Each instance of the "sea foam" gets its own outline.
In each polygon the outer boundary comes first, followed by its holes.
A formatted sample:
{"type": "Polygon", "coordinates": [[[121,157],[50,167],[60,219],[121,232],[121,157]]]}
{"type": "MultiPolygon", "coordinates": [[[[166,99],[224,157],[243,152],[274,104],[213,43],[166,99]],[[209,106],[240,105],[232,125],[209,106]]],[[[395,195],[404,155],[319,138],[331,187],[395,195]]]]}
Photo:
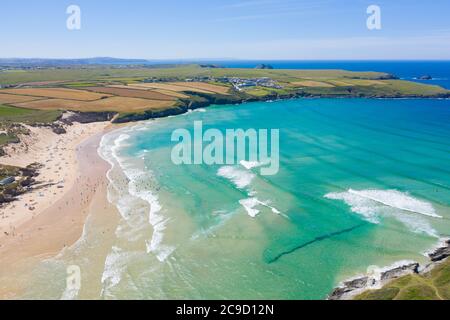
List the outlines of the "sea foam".
{"type": "Polygon", "coordinates": [[[395,219],[403,224],[411,231],[417,233],[421,233],[429,235],[433,237],[438,237],[438,233],[425,218],[426,217],[441,218],[435,212],[434,208],[430,203],[414,198],[408,194],[400,192],[396,190],[364,190],[358,191],[351,189],[345,192],[330,193],[325,195],[325,198],[344,201],[350,207],[352,212],[356,213],[364,217],[365,220],[376,224],[380,223],[381,217],[390,217],[395,219]]]}
{"type": "Polygon", "coordinates": [[[119,225],[116,231],[117,236],[126,235],[129,241],[136,241],[141,235],[140,230],[144,229],[148,222],[152,227],[153,231],[151,239],[146,241],[147,253],[153,253],[162,263],[173,252],[174,248],[163,244],[164,232],[168,220],[161,213],[162,206],[159,201],[158,196],[151,191],[151,181],[153,181],[152,173],[139,168],[139,164],[133,159],[122,156],[119,152],[129,144],[130,135],[133,130],[140,130],[146,127],[140,125],[120,130],[109,136],[107,134],[102,140],[101,146],[98,153],[113,166],[107,175],[111,185],[115,188],[117,196],[113,198],[111,194],[108,195],[108,200],[116,205],[121,216],[132,229],[128,230],[123,225],[119,225]],[[112,171],[117,166],[125,177],[120,179],[112,176],[112,171]],[[146,204],[149,208],[145,209],[141,202],[146,204]],[[148,219],[143,219],[146,214],[148,219]],[[142,212],[142,210],[147,210],[147,212],[142,212]]]}
{"type": "Polygon", "coordinates": [[[242,189],[243,189],[251,184],[252,180],[255,178],[255,174],[252,173],[232,166],[224,166],[220,168],[219,169],[217,174],[220,176],[228,179],[235,184],[237,188],[242,189]]]}

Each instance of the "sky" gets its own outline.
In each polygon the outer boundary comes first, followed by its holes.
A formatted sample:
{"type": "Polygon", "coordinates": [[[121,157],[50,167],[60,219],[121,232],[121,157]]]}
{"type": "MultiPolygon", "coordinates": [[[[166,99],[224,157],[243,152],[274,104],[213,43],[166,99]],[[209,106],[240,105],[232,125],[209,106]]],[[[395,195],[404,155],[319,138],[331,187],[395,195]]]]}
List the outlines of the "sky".
{"type": "Polygon", "coordinates": [[[450,60],[450,0],[239,0],[69,0],[0,0],[0,35],[1,39],[0,58],[68,58],[107,57],[152,59],[236,59],[269,60],[371,60],[423,59],[450,60]],[[81,10],[81,28],[77,30],[68,30],[66,22],[69,17],[65,10],[71,5],[77,5],[81,10]],[[369,17],[366,9],[371,5],[378,5],[381,11],[381,30],[368,30],[366,22],[369,17]]]}

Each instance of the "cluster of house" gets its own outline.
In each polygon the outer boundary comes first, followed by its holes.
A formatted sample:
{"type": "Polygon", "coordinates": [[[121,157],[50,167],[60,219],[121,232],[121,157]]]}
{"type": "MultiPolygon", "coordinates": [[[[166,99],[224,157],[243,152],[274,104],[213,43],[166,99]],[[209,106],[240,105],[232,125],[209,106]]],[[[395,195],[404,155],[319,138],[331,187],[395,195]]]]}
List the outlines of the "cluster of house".
{"type": "Polygon", "coordinates": [[[254,78],[249,79],[236,77],[217,77],[219,78],[212,77],[208,77],[205,76],[201,77],[197,77],[185,79],[185,81],[190,82],[211,82],[209,81],[227,84],[232,84],[236,90],[241,91],[245,88],[256,87],[262,87],[278,89],[282,89],[283,87],[279,85],[276,81],[268,77],[254,78]]]}
{"type": "MultiPolygon", "coordinates": [[[[195,76],[197,77],[185,78],[184,81],[189,82],[214,82],[228,84],[232,84],[236,90],[241,91],[245,88],[256,87],[263,87],[277,89],[282,89],[283,87],[279,85],[276,81],[268,77],[254,78],[249,79],[236,77],[222,77],[200,76],[195,76]]],[[[148,78],[142,81],[145,83],[166,82],[175,81],[178,79],[172,79],[152,77],[153,78],[148,78]]]]}
{"type": "Polygon", "coordinates": [[[244,79],[235,77],[229,79],[229,83],[231,83],[238,91],[242,91],[244,88],[253,87],[262,87],[278,89],[282,89],[282,87],[273,80],[271,78],[265,77],[260,78],[244,79]]]}

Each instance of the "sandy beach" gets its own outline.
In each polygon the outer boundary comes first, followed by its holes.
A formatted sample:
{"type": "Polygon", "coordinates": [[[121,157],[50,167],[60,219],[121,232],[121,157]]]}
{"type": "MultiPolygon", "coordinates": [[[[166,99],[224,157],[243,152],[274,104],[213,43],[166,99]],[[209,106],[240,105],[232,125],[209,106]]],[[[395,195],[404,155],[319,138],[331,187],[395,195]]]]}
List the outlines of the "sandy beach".
{"type": "Polygon", "coordinates": [[[110,124],[108,121],[99,123],[83,124],[76,123],[68,127],[66,134],[58,135],[45,128],[30,128],[32,134],[23,138],[22,143],[9,150],[9,156],[0,158],[0,163],[18,166],[25,166],[37,162],[43,165],[36,180],[46,187],[28,192],[15,201],[0,209],[0,259],[9,262],[0,264],[0,298],[11,298],[21,293],[13,279],[8,279],[8,273],[12,267],[16,268],[27,266],[27,260],[39,259],[40,260],[57,255],[62,250],[76,242],[81,236],[86,218],[92,212],[115,210],[106,199],[107,187],[106,173],[110,165],[98,156],[97,149],[102,136],[110,124]]]}

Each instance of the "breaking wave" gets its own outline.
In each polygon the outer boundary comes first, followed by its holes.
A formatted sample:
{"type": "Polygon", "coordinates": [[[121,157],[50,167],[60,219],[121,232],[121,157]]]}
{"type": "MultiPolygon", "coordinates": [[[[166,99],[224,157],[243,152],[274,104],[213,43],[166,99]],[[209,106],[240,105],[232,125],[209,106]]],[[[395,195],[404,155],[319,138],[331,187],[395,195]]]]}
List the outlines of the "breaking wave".
{"type": "Polygon", "coordinates": [[[437,215],[433,207],[430,203],[414,198],[407,193],[403,193],[396,190],[364,190],[358,191],[350,189],[345,192],[330,193],[325,195],[325,198],[344,201],[350,207],[352,212],[356,213],[364,217],[365,220],[375,224],[379,224],[381,217],[389,217],[394,218],[406,226],[411,232],[426,234],[433,237],[438,237],[438,233],[430,224],[425,217],[442,218],[437,215]],[[416,216],[421,215],[426,217],[416,216]]]}
{"type": "Polygon", "coordinates": [[[149,223],[153,230],[151,239],[145,241],[146,243],[147,252],[155,254],[158,260],[162,262],[166,260],[174,250],[174,247],[163,244],[164,234],[168,221],[161,213],[162,207],[156,194],[151,191],[153,178],[152,173],[139,168],[138,164],[132,162],[133,160],[120,155],[120,150],[127,146],[127,142],[130,138],[129,131],[143,129],[139,125],[114,134],[104,136],[100,145],[99,153],[104,159],[110,163],[112,167],[108,172],[107,176],[112,190],[108,190],[108,200],[116,206],[122,217],[132,229],[126,228],[122,225],[117,226],[116,234],[119,236],[125,236],[131,241],[137,241],[141,236],[138,231],[144,229],[149,223]]]}

